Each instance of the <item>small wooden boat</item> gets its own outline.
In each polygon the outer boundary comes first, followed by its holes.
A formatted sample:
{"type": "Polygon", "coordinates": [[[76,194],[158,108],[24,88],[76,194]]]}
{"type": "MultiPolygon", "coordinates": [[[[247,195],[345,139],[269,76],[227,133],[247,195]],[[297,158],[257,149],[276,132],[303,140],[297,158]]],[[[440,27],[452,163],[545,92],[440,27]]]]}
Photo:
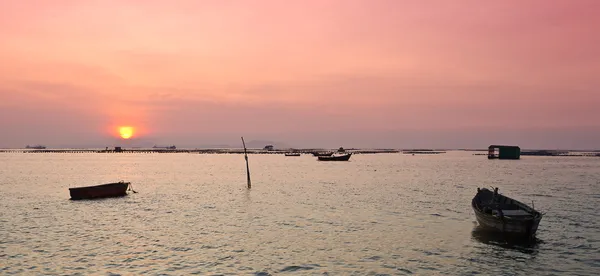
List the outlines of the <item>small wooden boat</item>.
{"type": "Polygon", "coordinates": [[[333,156],[335,155],[329,156],[318,156],[318,161],[348,161],[350,158],[352,154],[350,153],[343,155],[339,155],[333,156]]]}
{"type": "Polygon", "coordinates": [[[317,157],[320,156],[332,156],[333,154],[333,152],[313,152],[313,154],[312,152],[313,156],[317,157]]]}
{"type": "Polygon", "coordinates": [[[301,156],[301,154],[299,153],[286,153],[283,155],[288,156],[301,156]]]}
{"type": "Polygon", "coordinates": [[[103,184],[101,185],[81,187],[69,188],[71,199],[75,200],[86,199],[103,198],[125,196],[128,190],[132,190],[129,182],[119,181],[121,182],[103,184]]]}
{"type": "Polygon", "coordinates": [[[525,237],[529,238],[534,237],[543,214],[537,211],[533,208],[523,203],[503,195],[498,194],[498,188],[495,188],[493,192],[485,188],[478,188],[478,192],[472,200],[472,207],[480,227],[486,229],[504,233],[516,237],[525,237]]]}

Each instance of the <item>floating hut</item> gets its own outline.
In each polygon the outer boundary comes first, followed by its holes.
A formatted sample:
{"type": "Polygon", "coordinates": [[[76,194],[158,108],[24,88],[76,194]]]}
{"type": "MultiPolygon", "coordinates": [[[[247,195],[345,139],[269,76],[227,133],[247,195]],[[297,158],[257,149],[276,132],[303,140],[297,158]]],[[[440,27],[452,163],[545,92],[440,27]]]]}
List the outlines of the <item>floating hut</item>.
{"type": "Polygon", "coordinates": [[[520,147],[516,146],[496,145],[490,145],[488,148],[488,159],[503,159],[516,160],[520,159],[520,147]]]}

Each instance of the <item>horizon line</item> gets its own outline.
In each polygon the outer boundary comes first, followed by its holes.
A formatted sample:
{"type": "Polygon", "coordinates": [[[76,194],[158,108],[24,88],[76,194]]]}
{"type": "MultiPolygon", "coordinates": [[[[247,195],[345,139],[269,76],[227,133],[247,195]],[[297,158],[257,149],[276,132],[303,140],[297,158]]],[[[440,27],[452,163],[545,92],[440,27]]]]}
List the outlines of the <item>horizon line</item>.
{"type": "MultiPolygon", "coordinates": [[[[388,151],[392,150],[397,151],[476,151],[488,151],[488,148],[432,148],[424,147],[412,148],[374,147],[341,147],[345,150],[363,150],[388,151]]],[[[46,147],[42,149],[19,147],[0,147],[0,150],[27,150],[31,151],[42,150],[102,150],[107,148],[110,150],[115,148],[115,146],[103,147],[46,147]]],[[[582,152],[599,152],[600,149],[576,149],[560,148],[556,149],[540,148],[521,148],[521,151],[559,151],[582,152]]],[[[205,149],[210,150],[232,150],[243,149],[243,147],[234,147],[230,146],[224,147],[218,147],[202,146],[200,147],[176,147],[176,150],[201,150],[205,149]]],[[[338,147],[289,147],[285,148],[276,148],[271,151],[302,150],[302,151],[317,150],[338,150],[338,147]]],[[[125,147],[121,146],[122,149],[148,150],[165,151],[171,150],[167,148],[137,147],[125,147]]],[[[247,149],[269,151],[258,147],[247,147],[247,149]]]]}

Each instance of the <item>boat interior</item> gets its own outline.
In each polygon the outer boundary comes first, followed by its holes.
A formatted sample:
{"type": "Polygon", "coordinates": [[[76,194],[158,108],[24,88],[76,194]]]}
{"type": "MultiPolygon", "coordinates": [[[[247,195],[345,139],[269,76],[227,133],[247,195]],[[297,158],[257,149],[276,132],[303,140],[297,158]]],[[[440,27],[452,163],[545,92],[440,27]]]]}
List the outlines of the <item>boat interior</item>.
{"type": "Polygon", "coordinates": [[[478,189],[478,192],[474,199],[474,205],[481,211],[487,214],[494,215],[499,215],[512,217],[537,216],[538,212],[529,207],[524,204],[505,196],[499,194],[496,187],[494,191],[485,188],[481,189],[478,189]]]}

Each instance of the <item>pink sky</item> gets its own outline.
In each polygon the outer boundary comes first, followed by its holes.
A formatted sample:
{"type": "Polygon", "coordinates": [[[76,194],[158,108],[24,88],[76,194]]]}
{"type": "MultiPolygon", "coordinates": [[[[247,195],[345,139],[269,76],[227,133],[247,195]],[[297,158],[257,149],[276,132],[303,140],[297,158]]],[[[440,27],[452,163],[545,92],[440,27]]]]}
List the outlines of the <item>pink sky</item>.
{"type": "Polygon", "coordinates": [[[159,144],[190,146],[213,144],[236,144],[241,135],[254,139],[282,141],[297,147],[321,146],[376,147],[484,147],[490,144],[509,143],[528,148],[600,148],[600,0],[463,1],[335,0],[289,1],[267,0],[246,1],[70,0],[23,1],[0,1],[0,147],[21,147],[26,144],[67,145],[112,145],[117,125],[131,125],[139,129],[138,137],[159,144]]]}

